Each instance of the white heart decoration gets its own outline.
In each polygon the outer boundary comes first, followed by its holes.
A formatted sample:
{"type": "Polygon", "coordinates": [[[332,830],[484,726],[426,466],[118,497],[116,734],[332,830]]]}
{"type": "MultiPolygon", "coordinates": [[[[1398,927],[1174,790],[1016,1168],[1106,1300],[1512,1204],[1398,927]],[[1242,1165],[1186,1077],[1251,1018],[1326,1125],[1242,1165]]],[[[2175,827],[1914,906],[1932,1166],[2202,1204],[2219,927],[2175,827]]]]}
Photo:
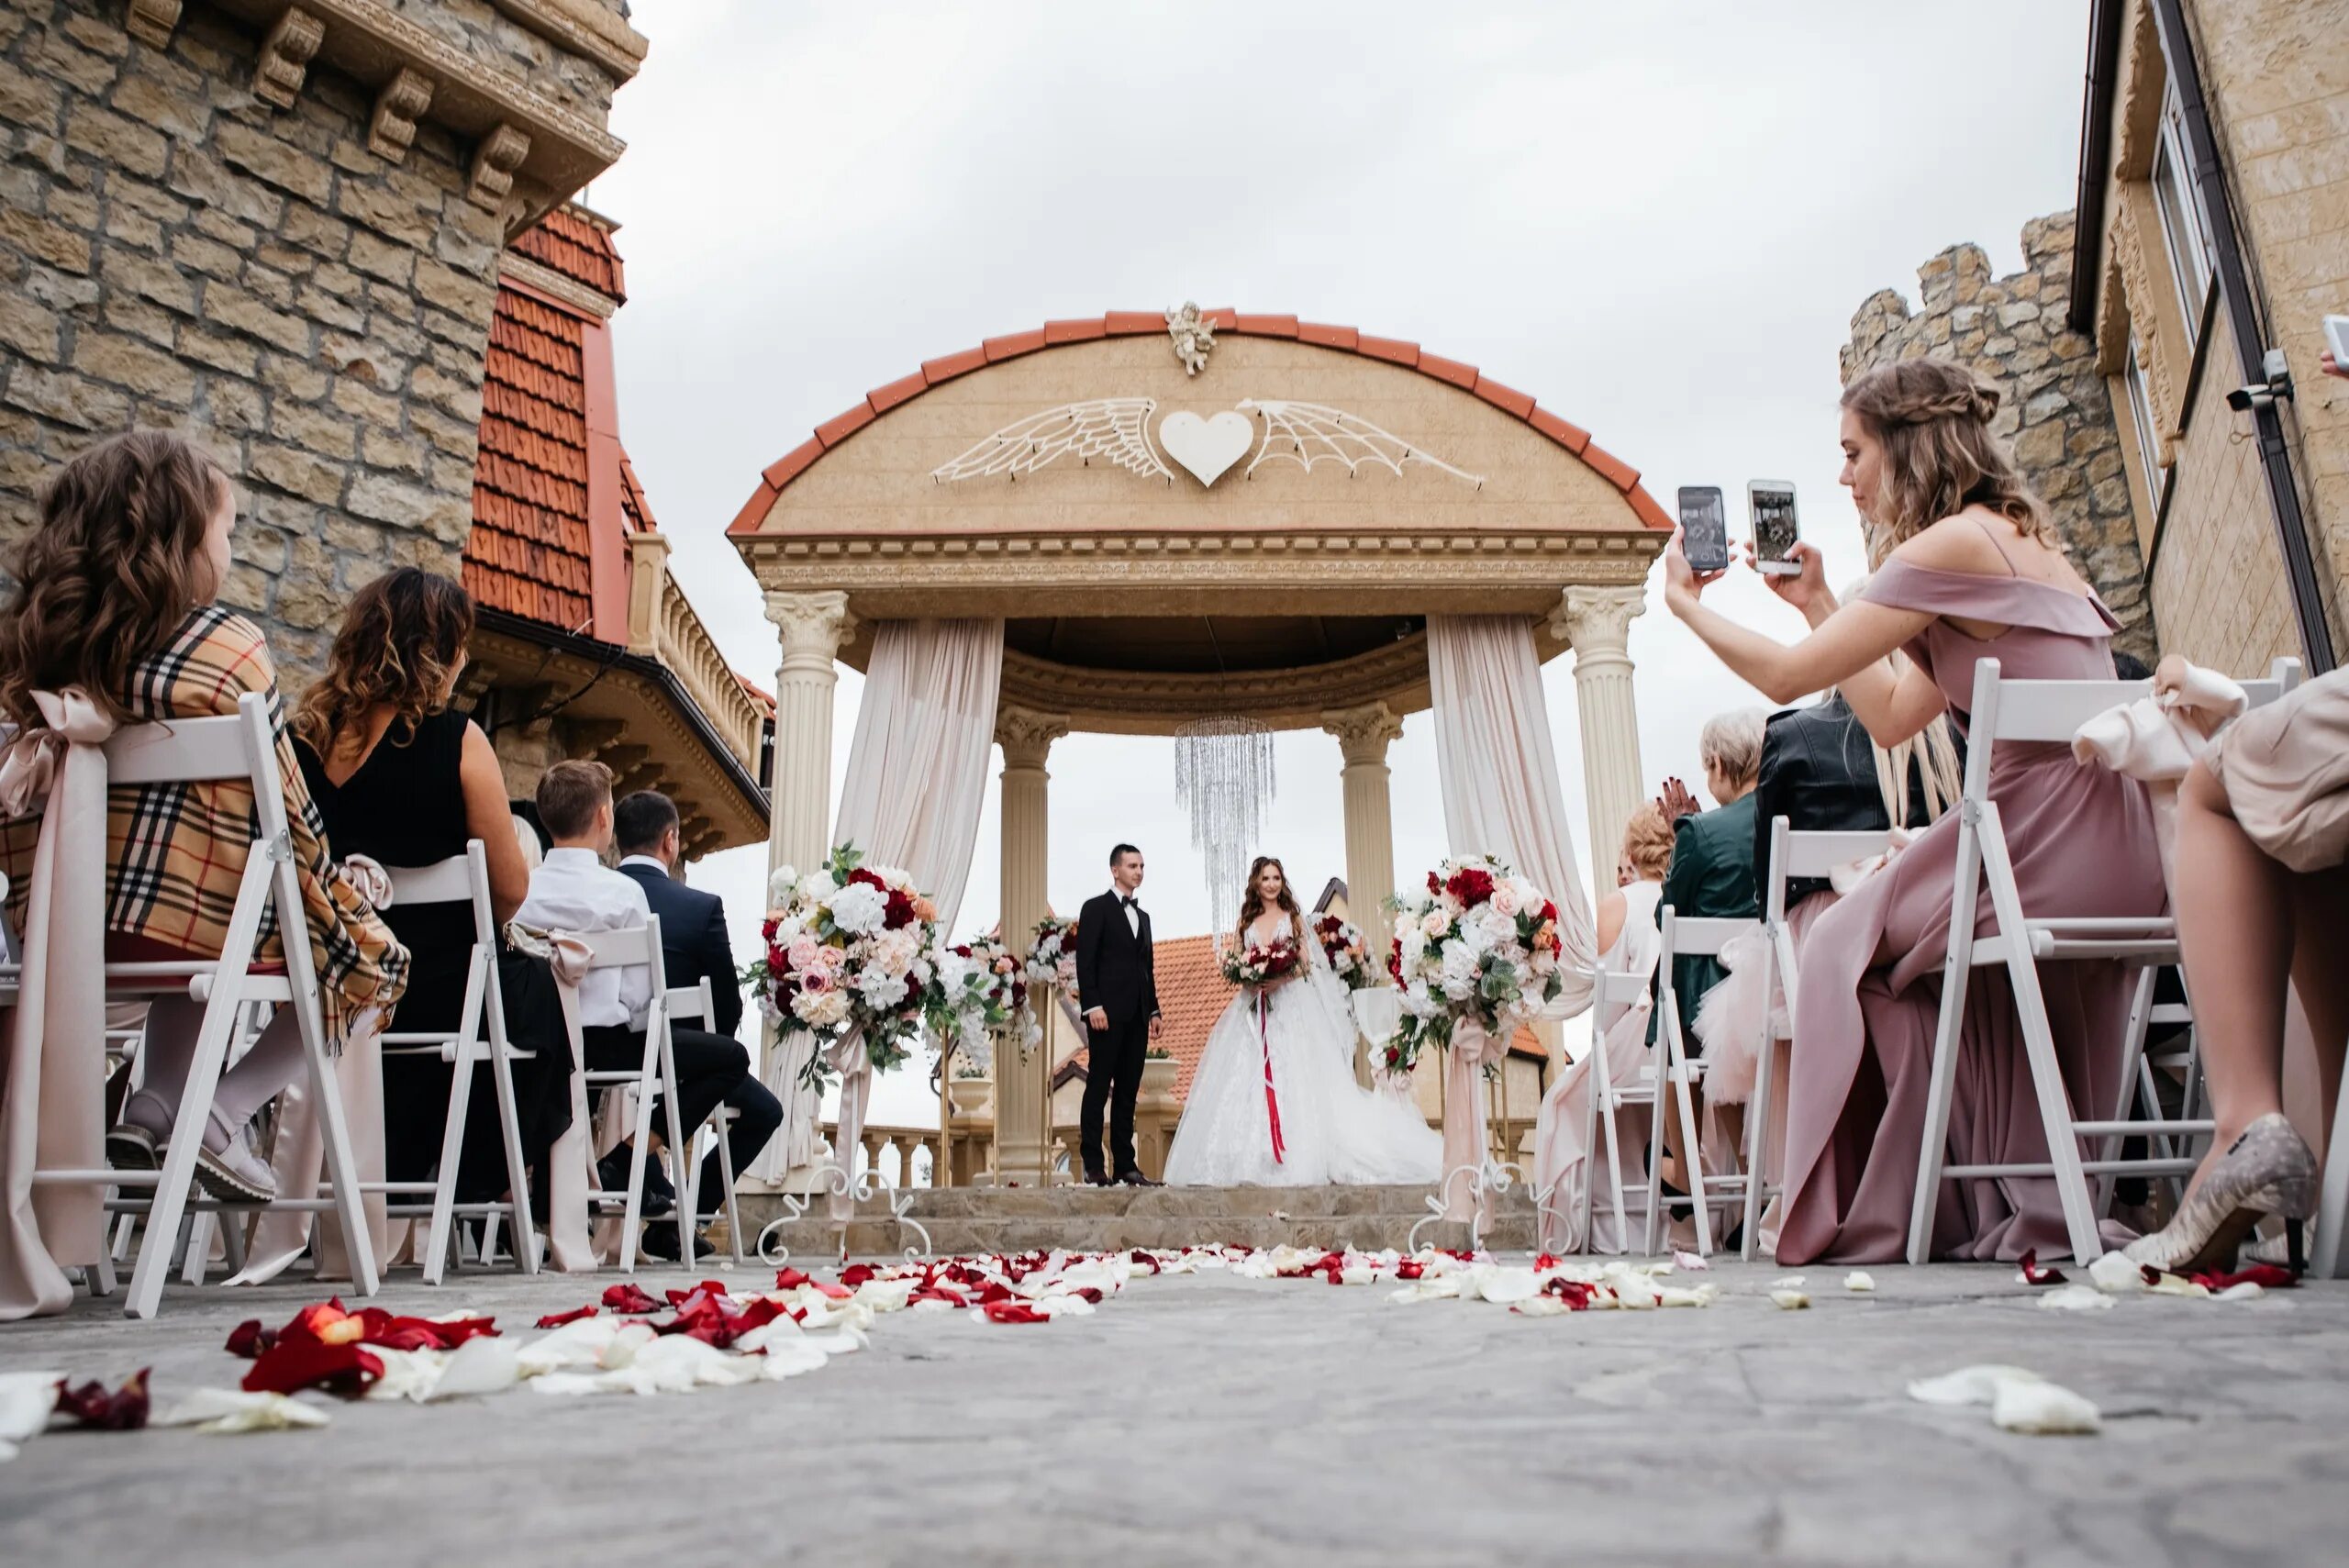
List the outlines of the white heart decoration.
{"type": "Polygon", "coordinates": [[[1157,439],[1167,455],[1199,480],[1203,486],[1210,486],[1246,453],[1256,441],[1254,424],[1241,413],[1225,410],[1207,419],[1186,410],[1168,414],[1158,427],[1157,439]]]}

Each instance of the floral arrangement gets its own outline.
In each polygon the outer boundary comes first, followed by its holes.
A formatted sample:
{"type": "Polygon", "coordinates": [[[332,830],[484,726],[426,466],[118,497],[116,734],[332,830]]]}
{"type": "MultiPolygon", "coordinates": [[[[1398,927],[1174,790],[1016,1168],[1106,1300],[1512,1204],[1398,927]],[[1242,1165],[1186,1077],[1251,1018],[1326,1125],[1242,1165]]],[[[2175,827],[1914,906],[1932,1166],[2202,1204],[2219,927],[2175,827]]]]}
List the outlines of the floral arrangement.
{"type": "Polygon", "coordinates": [[[1563,986],[1556,907],[1541,891],[1492,856],[1450,859],[1428,876],[1426,894],[1393,899],[1394,934],[1388,955],[1388,973],[1404,993],[1403,1026],[1385,1051],[1385,1070],[1408,1072],[1425,1042],[1450,1045],[1456,1021],[1474,1018],[1492,1038],[1503,1038],[1559,994],[1563,986]]]}
{"type": "Polygon", "coordinates": [[[1386,984],[1386,976],[1381,974],[1369,958],[1363,932],[1354,925],[1335,915],[1323,915],[1315,921],[1313,929],[1332,971],[1350,992],[1386,984]]]}
{"type": "Polygon", "coordinates": [[[927,1005],[927,1020],[945,1051],[960,1051],[967,1062],[984,1065],[991,1059],[991,1031],[1018,1027],[1023,1055],[1041,1039],[1041,1029],[1030,1015],[1028,1001],[1029,980],[1020,960],[1005,944],[989,938],[975,938],[960,945],[941,948],[933,957],[933,979],[927,1005]]]}
{"type": "Polygon", "coordinates": [[[1297,971],[1301,956],[1296,943],[1285,936],[1267,943],[1229,948],[1221,954],[1221,968],[1225,980],[1235,984],[1258,990],[1297,971]]]}
{"type": "Polygon", "coordinates": [[[932,998],[936,909],[900,870],[867,866],[852,843],[833,849],[825,865],[802,876],[790,866],[778,867],[769,882],[770,908],[763,924],[765,954],[744,972],[765,1015],[786,1026],[808,1029],[820,1042],[806,1072],[807,1082],[818,1086],[830,1075],[823,1049],[860,1034],[874,1070],[887,1071],[905,1062],[932,998]]]}
{"type": "Polygon", "coordinates": [[[1032,929],[1025,971],[1027,983],[1033,986],[1059,989],[1073,995],[1076,989],[1076,953],[1078,921],[1047,914],[1032,929]]]}

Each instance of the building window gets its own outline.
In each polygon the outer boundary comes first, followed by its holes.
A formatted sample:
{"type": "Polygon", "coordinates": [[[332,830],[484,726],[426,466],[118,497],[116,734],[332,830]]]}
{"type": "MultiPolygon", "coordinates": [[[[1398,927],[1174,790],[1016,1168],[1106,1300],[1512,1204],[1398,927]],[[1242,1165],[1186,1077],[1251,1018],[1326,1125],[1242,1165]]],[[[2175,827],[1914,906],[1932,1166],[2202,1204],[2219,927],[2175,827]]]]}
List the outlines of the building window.
{"type": "Polygon", "coordinates": [[[2190,347],[2197,337],[2212,272],[2209,230],[2204,206],[2190,176],[2182,109],[2174,89],[2166,98],[2152,179],[2171,272],[2178,292],[2188,343],[2190,347]]]}
{"type": "Polygon", "coordinates": [[[2158,513],[2162,493],[2158,429],[2154,415],[2146,379],[2142,366],[2136,334],[2131,333],[2125,369],[2125,381],[2136,448],[2149,507],[2158,513]]]}

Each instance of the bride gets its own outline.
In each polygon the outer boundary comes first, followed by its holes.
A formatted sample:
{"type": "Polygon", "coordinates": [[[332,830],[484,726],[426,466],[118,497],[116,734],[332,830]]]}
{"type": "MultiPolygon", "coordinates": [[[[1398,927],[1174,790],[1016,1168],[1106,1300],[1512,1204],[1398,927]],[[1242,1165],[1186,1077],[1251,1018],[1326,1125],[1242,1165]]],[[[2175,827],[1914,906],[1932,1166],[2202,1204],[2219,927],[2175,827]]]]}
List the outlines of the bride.
{"type": "Polygon", "coordinates": [[[1409,1099],[1362,1089],[1352,1073],[1355,1032],[1345,988],[1330,970],[1319,941],[1309,933],[1278,860],[1259,856],[1251,866],[1248,889],[1234,934],[1241,950],[1286,940],[1300,952],[1298,966],[1262,989],[1242,988],[1209,1034],[1164,1168],[1170,1184],[1432,1184],[1441,1173],[1442,1140],[1409,1099]]]}

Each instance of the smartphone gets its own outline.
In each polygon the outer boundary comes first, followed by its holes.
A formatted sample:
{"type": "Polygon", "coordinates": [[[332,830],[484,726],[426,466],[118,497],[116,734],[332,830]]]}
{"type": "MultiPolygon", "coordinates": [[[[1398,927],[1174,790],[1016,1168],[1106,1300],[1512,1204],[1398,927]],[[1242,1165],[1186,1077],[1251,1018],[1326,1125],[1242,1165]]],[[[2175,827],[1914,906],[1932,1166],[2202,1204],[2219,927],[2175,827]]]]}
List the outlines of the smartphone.
{"type": "Polygon", "coordinates": [[[1699,573],[1726,570],[1730,561],[1723,494],[1720,488],[1682,486],[1677,493],[1683,551],[1692,569],[1699,573]]]}
{"type": "Polygon", "coordinates": [[[2327,346],[2336,364],[2345,371],[2349,371],[2349,316],[2331,315],[2323,317],[2323,327],[2327,346]]]}
{"type": "Polygon", "coordinates": [[[1788,558],[1798,539],[1795,488],[1789,481],[1754,480],[1748,484],[1749,513],[1757,569],[1765,574],[1785,575],[1799,574],[1801,563],[1788,558]]]}

